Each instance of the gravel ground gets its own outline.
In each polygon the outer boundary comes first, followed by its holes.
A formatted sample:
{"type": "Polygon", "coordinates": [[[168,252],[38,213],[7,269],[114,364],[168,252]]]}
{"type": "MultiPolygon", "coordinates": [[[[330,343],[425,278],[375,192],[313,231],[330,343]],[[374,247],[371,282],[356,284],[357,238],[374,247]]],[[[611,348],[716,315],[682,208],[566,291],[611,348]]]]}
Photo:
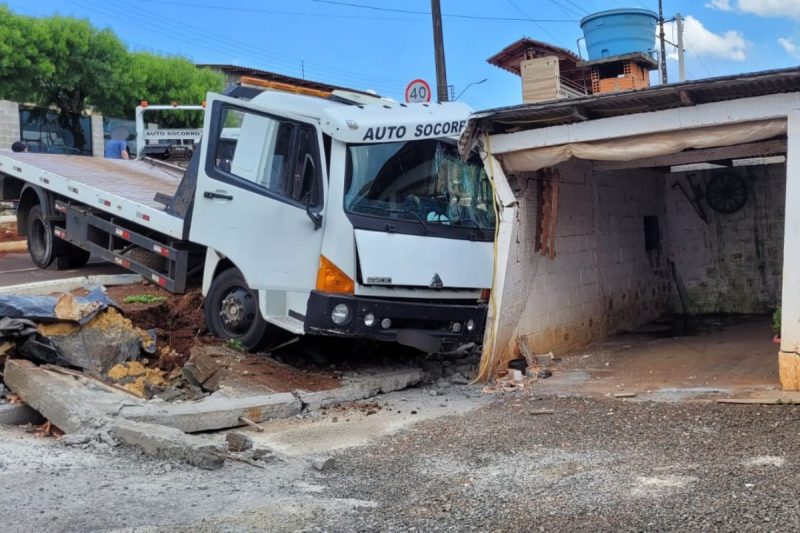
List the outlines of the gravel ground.
{"type": "Polygon", "coordinates": [[[307,530],[318,531],[795,531],[800,529],[799,481],[800,477],[800,408],[791,406],[735,406],[568,399],[533,401],[530,395],[511,396],[469,415],[426,421],[395,437],[338,455],[336,472],[326,477],[324,495],[374,502],[374,507],[363,506],[317,516],[307,530]],[[554,415],[532,415],[539,409],[554,409],[554,415]]]}
{"type": "Polygon", "coordinates": [[[126,449],[106,451],[68,447],[53,439],[33,438],[22,429],[0,429],[0,510],[12,518],[2,527],[3,532],[112,530],[188,532],[251,531],[800,531],[800,506],[797,501],[800,476],[800,406],[725,406],[707,403],[659,403],[627,400],[537,399],[528,391],[494,399],[467,387],[450,387],[442,397],[428,388],[387,394],[378,413],[368,414],[361,408],[334,411],[308,420],[275,421],[264,434],[252,434],[258,446],[276,447],[279,458],[262,469],[234,463],[212,473],[184,465],[148,459],[126,449]],[[327,448],[336,463],[330,471],[316,472],[310,462],[327,448]],[[553,414],[531,414],[541,410],[554,410],[553,414]]]}

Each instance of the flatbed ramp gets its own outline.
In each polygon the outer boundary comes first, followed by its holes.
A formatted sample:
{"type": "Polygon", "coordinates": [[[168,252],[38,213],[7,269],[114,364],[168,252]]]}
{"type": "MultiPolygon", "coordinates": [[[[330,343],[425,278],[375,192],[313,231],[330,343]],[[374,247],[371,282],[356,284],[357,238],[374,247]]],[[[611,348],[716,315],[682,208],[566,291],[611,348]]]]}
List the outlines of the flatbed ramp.
{"type": "Polygon", "coordinates": [[[0,172],[4,173],[92,207],[127,219],[175,238],[182,238],[184,221],[178,217],[165,212],[165,206],[154,199],[157,192],[173,197],[181,180],[183,170],[168,168],[162,164],[138,160],[118,160],[79,156],[31,153],[16,153],[6,149],[0,149],[0,172]]]}

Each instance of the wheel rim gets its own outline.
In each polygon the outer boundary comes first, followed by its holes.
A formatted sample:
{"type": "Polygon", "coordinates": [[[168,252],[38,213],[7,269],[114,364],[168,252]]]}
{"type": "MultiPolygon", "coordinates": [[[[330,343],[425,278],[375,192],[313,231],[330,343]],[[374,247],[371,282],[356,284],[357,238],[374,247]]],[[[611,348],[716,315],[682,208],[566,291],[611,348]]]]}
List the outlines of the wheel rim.
{"type": "Polygon", "coordinates": [[[223,329],[227,336],[232,337],[238,337],[248,332],[255,322],[257,310],[256,300],[250,291],[242,287],[234,287],[225,293],[220,301],[219,311],[220,321],[223,329]]]}
{"type": "Polygon", "coordinates": [[[39,218],[32,221],[29,230],[29,245],[31,255],[43,261],[46,254],[47,244],[47,229],[44,224],[39,218]]]}

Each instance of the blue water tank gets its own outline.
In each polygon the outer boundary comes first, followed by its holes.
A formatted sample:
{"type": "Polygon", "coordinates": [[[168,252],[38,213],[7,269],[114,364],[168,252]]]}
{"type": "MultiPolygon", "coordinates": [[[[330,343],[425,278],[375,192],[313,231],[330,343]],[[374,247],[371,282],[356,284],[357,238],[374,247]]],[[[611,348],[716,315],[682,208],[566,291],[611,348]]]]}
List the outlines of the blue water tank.
{"type": "Polygon", "coordinates": [[[614,56],[639,52],[647,54],[654,48],[658,15],[654,12],[643,9],[615,9],[592,14],[583,18],[579,23],[583,32],[590,61],[614,56]]]}

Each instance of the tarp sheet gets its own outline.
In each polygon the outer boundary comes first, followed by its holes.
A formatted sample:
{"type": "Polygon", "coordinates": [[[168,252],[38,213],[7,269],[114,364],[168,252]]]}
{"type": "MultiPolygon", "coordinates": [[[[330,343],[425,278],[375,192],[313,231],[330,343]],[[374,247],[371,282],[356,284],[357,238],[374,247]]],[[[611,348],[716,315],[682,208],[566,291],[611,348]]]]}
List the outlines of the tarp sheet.
{"type": "Polygon", "coordinates": [[[496,155],[501,161],[507,174],[536,171],[542,168],[554,166],[573,157],[581,159],[609,161],[628,161],[677,153],[687,149],[697,149],[727,146],[769,139],[786,134],[786,119],[768,120],[733,124],[711,127],[667,132],[589,142],[573,143],[514,151],[496,155]]]}
{"type": "Polygon", "coordinates": [[[89,321],[101,311],[110,306],[116,306],[106,293],[102,286],[95,286],[84,296],[74,296],[70,294],[64,294],[57,296],[40,296],[0,295],[0,318],[22,318],[40,322],[69,321],[84,324],[89,321]]]}

